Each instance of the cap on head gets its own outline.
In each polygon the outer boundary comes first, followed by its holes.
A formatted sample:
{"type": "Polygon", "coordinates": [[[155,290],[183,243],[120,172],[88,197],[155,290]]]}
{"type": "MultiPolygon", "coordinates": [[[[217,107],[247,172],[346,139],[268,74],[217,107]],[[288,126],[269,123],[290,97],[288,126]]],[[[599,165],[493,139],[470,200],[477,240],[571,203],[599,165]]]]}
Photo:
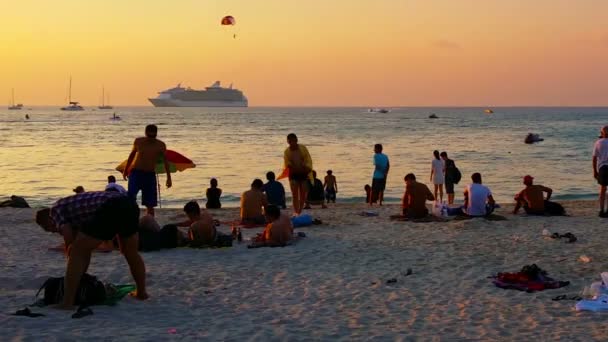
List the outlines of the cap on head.
{"type": "Polygon", "coordinates": [[[78,186],[77,187],[73,189],[73,192],[78,194],[81,193],[85,192],[85,190],[82,185],[81,187],[80,185],[78,186]]]}
{"type": "Polygon", "coordinates": [[[523,183],[527,185],[532,185],[533,183],[533,179],[535,178],[529,175],[527,175],[523,177],[523,183]]]}

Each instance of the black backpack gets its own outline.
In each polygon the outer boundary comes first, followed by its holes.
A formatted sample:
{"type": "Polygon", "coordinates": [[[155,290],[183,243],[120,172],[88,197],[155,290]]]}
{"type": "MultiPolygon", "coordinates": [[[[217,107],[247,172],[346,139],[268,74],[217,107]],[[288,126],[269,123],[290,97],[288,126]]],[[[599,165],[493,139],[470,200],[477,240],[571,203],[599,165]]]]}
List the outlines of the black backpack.
{"type": "MultiPolygon", "coordinates": [[[[94,276],[84,273],[77,290],[74,305],[85,306],[98,305],[103,304],[106,298],[106,294],[105,285],[94,276]]],[[[64,277],[57,278],[51,277],[42,285],[36,295],[37,298],[39,294],[44,288],[44,304],[49,305],[61,303],[63,301],[64,291],[64,277]]]]}

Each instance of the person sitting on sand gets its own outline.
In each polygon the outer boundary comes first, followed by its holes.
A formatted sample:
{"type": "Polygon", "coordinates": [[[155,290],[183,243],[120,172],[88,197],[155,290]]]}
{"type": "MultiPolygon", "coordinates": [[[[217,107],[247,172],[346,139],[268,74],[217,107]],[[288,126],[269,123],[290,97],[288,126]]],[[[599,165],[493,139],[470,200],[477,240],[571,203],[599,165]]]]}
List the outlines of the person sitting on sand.
{"type": "Polygon", "coordinates": [[[127,193],[127,190],[121,185],[117,183],[116,184],[116,179],[113,175],[109,175],[107,179],[108,183],[105,188],[105,191],[113,191],[125,194],[127,193]]]}
{"type": "Polygon", "coordinates": [[[275,180],[275,173],[271,171],[266,173],[266,179],[269,181],[264,185],[263,190],[267,197],[268,203],[271,205],[275,205],[283,209],[286,209],[286,205],[285,190],[282,184],[275,180]]]}
{"type": "Polygon", "coordinates": [[[217,232],[213,218],[206,210],[202,210],[196,201],[190,201],[185,205],[183,209],[188,218],[186,221],[176,224],[178,226],[189,227],[188,234],[189,239],[195,244],[206,245],[211,245],[217,240],[217,232]]]}
{"type": "Polygon", "coordinates": [[[526,187],[518,193],[515,197],[516,204],[512,214],[517,214],[518,210],[523,206],[525,212],[529,215],[564,215],[564,209],[560,204],[549,201],[553,192],[552,189],[541,185],[533,185],[533,176],[527,175],[523,178],[523,183],[526,187]],[[544,198],[545,191],[548,195],[544,198]]]}
{"type": "Polygon", "coordinates": [[[493,210],[495,203],[490,190],[487,186],[482,185],[482,178],[480,173],[474,173],[471,177],[473,183],[465,187],[464,194],[464,211],[467,216],[476,217],[488,216],[493,210]],[[489,205],[490,209],[487,209],[489,205]]]}
{"type": "Polygon", "coordinates": [[[100,245],[103,241],[112,240],[115,236],[119,236],[120,249],[126,260],[138,289],[132,294],[139,299],[144,300],[148,298],[146,290],[145,265],[138,251],[138,229],[140,212],[136,202],[131,198],[116,192],[107,192],[103,191],[82,193],[60,199],[52,207],[39,210],[36,214],[36,223],[46,231],[60,232],[64,238],[69,259],[67,265],[64,284],[64,292],[63,302],[59,307],[68,309],[73,306],[78,286],[82,275],[87,271],[90,261],[92,251],[100,245]],[[74,227],[79,229],[78,235],[74,235],[74,227]]]}
{"type": "Polygon", "coordinates": [[[264,243],[270,246],[283,246],[293,239],[293,225],[289,216],[281,213],[280,209],[276,206],[271,205],[266,208],[266,217],[268,222],[269,222],[260,238],[264,243]]]}
{"type": "Polygon", "coordinates": [[[337,181],[335,176],[333,175],[333,171],[331,170],[327,170],[327,174],[325,177],[323,187],[324,185],[326,199],[327,203],[331,203],[329,202],[335,203],[336,199],[336,195],[338,191],[337,181]]]}
{"type": "Polygon", "coordinates": [[[425,184],[417,182],[414,173],[409,173],[404,178],[406,189],[402,201],[403,216],[412,219],[417,219],[427,217],[429,212],[426,206],[426,201],[433,201],[435,198],[429,189],[425,184]]]}
{"type": "Polygon", "coordinates": [[[260,179],[255,179],[251,185],[251,189],[242,193],[240,204],[240,215],[241,223],[247,225],[258,225],[266,223],[266,221],[262,209],[268,207],[268,202],[266,196],[262,191],[263,183],[260,179]]]}
{"type": "Polygon", "coordinates": [[[314,181],[311,183],[309,183],[309,191],[307,197],[306,204],[304,209],[311,209],[310,205],[317,205],[321,204],[322,208],[327,208],[325,204],[325,200],[324,187],[322,182],[317,177],[316,171],[313,171],[313,177],[314,181]]]}
{"type": "Polygon", "coordinates": [[[211,178],[210,183],[210,187],[206,191],[206,195],[207,201],[205,205],[207,209],[220,209],[221,205],[220,198],[222,194],[222,189],[218,187],[218,182],[216,178],[211,178]]]}

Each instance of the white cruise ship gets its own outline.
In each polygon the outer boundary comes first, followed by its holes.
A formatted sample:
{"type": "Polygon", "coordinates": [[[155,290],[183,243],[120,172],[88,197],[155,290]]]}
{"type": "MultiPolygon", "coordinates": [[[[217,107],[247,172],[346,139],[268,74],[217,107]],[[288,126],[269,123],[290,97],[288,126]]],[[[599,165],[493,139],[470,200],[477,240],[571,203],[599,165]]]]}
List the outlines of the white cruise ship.
{"type": "Polygon", "coordinates": [[[198,90],[182,87],[179,83],[176,87],[159,92],[158,97],[147,99],[156,107],[248,107],[248,99],[244,96],[243,92],[237,89],[233,89],[232,86],[225,88],[221,86],[220,81],[216,81],[214,84],[204,90],[198,90]]]}

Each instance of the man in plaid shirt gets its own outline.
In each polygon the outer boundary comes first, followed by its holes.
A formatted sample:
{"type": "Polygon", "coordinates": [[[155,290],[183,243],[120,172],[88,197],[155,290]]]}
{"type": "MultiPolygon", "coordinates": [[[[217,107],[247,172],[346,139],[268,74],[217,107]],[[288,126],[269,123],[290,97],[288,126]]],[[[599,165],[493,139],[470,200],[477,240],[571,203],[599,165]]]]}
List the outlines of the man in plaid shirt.
{"type": "Polygon", "coordinates": [[[64,296],[62,308],[69,308],[73,306],[76,293],[82,274],[87,271],[90,261],[92,251],[104,241],[111,240],[118,235],[121,251],[128,263],[133,277],[137,286],[137,291],[132,295],[143,300],[148,298],[145,282],[145,265],[138,251],[138,225],[140,212],[136,202],[131,198],[122,193],[102,191],[104,192],[86,192],[63,198],[56,202],[52,207],[39,210],[36,215],[36,221],[44,230],[52,232],[58,232],[63,236],[68,254],[68,261],[64,284],[64,296]]]}

